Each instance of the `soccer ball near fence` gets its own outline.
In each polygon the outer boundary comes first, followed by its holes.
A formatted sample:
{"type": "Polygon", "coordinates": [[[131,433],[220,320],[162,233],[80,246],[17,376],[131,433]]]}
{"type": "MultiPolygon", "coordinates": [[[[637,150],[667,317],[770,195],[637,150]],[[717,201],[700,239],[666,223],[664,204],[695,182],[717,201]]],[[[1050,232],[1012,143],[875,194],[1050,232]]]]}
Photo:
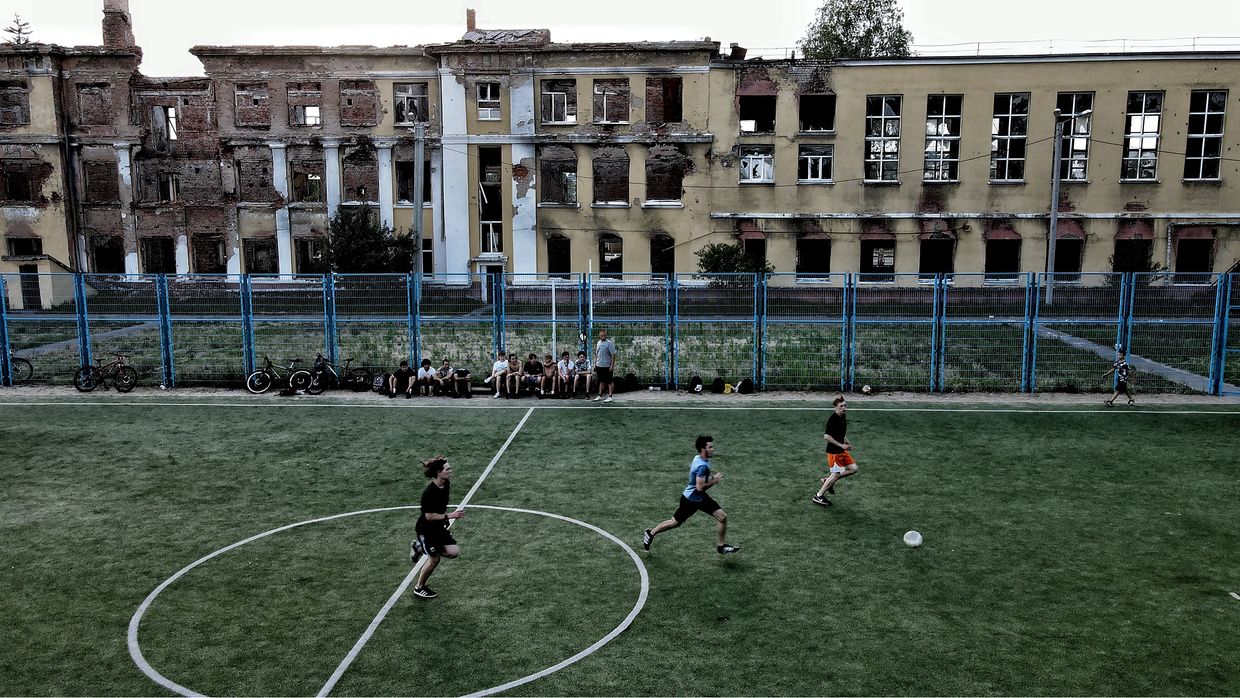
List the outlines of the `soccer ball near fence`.
{"type": "Polygon", "coordinates": [[[861,387],[861,394],[868,395],[872,394],[873,390],[871,386],[867,384],[861,387]]]}

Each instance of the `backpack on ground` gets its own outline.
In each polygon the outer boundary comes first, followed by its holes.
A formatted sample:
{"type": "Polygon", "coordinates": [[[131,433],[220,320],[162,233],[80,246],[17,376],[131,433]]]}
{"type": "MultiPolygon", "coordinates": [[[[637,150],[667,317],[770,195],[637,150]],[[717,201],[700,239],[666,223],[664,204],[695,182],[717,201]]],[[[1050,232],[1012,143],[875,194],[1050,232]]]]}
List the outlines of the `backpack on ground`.
{"type": "Polygon", "coordinates": [[[710,391],[715,394],[723,394],[724,392],[726,383],[722,377],[716,377],[711,384],[710,391]]]}
{"type": "Polygon", "coordinates": [[[752,394],[754,391],[754,385],[752,380],[748,378],[743,379],[737,384],[736,391],[741,394],[752,394]]]}
{"type": "Polygon", "coordinates": [[[703,390],[703,381],[699,375],[694,374],[690,379],[688,390],[694,394],[701,394],[703,390]]]}
{"type": "Polygon", "coordinates": [[[385,373],[375,377],[372,381],[371,389],[377,393],[385,393],[387,390],[387,386],[392,375],[391,373],[385,373]]]}
{"type": "Polygon", "coordinates": [[[639,389],[639,382],[635,372],[629,372],[622,378],[618,387],[621,392],[631,392],[639,389]]]}

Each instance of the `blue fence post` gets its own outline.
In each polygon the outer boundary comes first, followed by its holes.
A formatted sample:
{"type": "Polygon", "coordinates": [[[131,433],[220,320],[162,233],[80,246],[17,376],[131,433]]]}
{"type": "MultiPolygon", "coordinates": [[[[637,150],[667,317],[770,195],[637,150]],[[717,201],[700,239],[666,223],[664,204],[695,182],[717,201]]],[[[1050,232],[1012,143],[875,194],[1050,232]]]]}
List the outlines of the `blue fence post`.
{"type": "Polygon", "coordinates": [[[87,308],[85,278],[83,274],[79,273],[74,275],[75,295],[75,305],[79,356],[82,366],[88,366],[93,364],[89,331],[89,321],[87,308]]]}
{"type": "Polygon", "coordinates": [[[241,275],[239,287],[243,348],[244,371],[246,376],[256,370],[256,353],[253,311],[252,285],[250,275],[241,275]]]}
{"type": "Polygon", "coordinates": [[[325,350],[328,362],[335,364],[339,362],[335,284],[335,273],[325,273],[323,277],[324,337],[325,350]]]}
{"type": "Polygon", "coordinates": [[[767,382],[767,347],[768,327],[769,297],[768,293],[769,275],[763,273],[762,278],[761,309],[760,348],[759,362],[761,373],[757,388],[764,389],[767,382]]]}
{"type": "Polygon", "coordinates": [[[669,346],[669,360],[671,368],[671,377],[670,382],[672,388],[678,388],[679,382],[679,348],[680,332],[679,309],[679,283],[678,276],[673,273],[669,275],[671,336],[669,346]]]}
{"type": "Polygon", "coordinates": [[[939,297],[940,302],[936,314],[936,323],[938,327],[938,353],[936,359],[937,381],[937,391],[942,393],[945,389],[945,371],[946,364],[945,359],[947,342],[946,325],[948,296],[950,288],[948,275],[938,274],[935,279],[940,288],[939,297]]]}
{"type": "Polygon", "coordinates": [[[411,272],[406,274],[407,333],[408,353],[408,360],[411,366],[417,365],[414,360],[418,349],[415,343],[419,340],[419,332],[418,325],[420,321],[420,312],[418,295],[414,285],[414,274],[411,272]]]}
{"type": "Polygon", "coordinates": [[[582,351],[587,348],[581,338],[587,332],[586,311],[586,274],[580,273],[578,277],[578,329],[579,333],[577,339],[580,344],[579,347],[582,351]]]}
{"type": "Polygon", "coordinates": [[[938,313],[940,290],[940,284],[939,275],[936,274],[933,285],[932,308],[930,363],[930,378],[929,391],[934,392],[938,383],[938,352],[939,336],[938,313]]]}
{"type": "Polygon", "coordinates": [[[840,339],[841,343],[840,354],[839,385],[841,391],[843,391],[847,380],[848,354],[848,313],[850,289],[849,284],[851,277],[850,273],[843,274],[840,316],[840,339]]]}
{"type": "Polygon", "coordinates": [[[1036,392],[1037,355],[1039,339],[1038,330],[1040,322],[1040,310],[1042,295],[1040,291],[1044,273],[1031,273],[1033,285],[1032,292],[1032,318],[1030,332],[1030,362],[1029,375],[1030,393],[1036,392]]]}
{"type": "Polygon", "coordinates": [[[413,285],[413,304],[414,319],[412,324],[413,334],[411,341],[411,347],[415,348],[417,357],[421,357],[421,313],[422,283],[423,283],[422,274],[414,274],[413,285]]]}
{"type": "Polygon", "coordinates": [[[7,293],[7,284],[4,276],[0,274],[0,385],[7,386],[12,386],[11,349],[9,338],[7,311],[8,304],[7,293]]]}
{"type": "Polygon", "coordinates": [[[1212,333],[1211,354],[1208,381],[1208,392],[1212,395],[1221,395],[1225,374],[1228,338],[1228,325],[1230,310],[1231,284],[1231,274],[1219,274],[1216,286],[1216,297],[1212,333]]]}
{"type": "Polygon", "coordinates": [[[161,381],[162,386],[169,388],[175,387],[175,373],[172,329],[168,282],[167,275],[161,273],[156,276],[156,290],[157,312],[160,334],[160,343],[163,374],[161,381]]]}
{"type": "Polygon", "coordinates": [[[847,353],[848,369],[840,390],[847,392],[852,390],[855,383],[856,360],[856,320],[859,285],[859,274],[849,273],[846,282],[849,292],[845,310],[845,326],[847,338],[847,353]]]}
{"type": "Polygon", "coordinates": [[[759,345],[763,340],[765,297],[764,289],[765,279],[765,274],[753,273],[753,280],[752,309],[753,314],[752,329],[751,372],[751,380],[760,381],[759,371],[763,369],[760,364],[760,352],[759,345]]]}
{"type": "Polygon", "coordinates": [[[495,273],[495,309],[497,341],[497,346],[502,346],[505,344],[506,332],[506,289],[508,272],[495,273]]]}
{"type": "Polygon", "coordinates": [[[1031,376],[1033,337],[1034,301],[1035,294],[1034,281],[1034,273],[1026,273],[1024,318],[1023,322],[1021,368],[1021,392],[1031,393],[1033,389],[1031,381],[1031,376]]]}
{"type": "Polygon", "coordinates": [[[675,380],[673,374],[673,336],[675,319],[673,313],[673,291],[675,280],[673,273],[669,273],[666,278],[665,291],[665,349],[664,386],[670,389],[675,388],[675,380]]]}

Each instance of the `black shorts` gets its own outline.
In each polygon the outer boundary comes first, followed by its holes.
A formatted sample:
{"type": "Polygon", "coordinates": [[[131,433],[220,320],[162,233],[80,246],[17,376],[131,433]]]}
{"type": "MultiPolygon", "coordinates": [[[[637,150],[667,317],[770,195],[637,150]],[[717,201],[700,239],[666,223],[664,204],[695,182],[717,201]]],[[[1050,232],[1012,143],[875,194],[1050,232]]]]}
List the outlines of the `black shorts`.
{"type": "Polygon", "coordinates": [[[441,525],[428,525],[425,529],[416,531],[417,538],[428,556],[437,557],[442,554],[444,547],[451,545],[456,545],[456,541],[451,535],[449,530],[441,525]]]}
{"type": "Polygon", "coordinates": [[[680,498],[679,505],[673,517],[678,523],[683,523],[695,513],[698,511],[708,514],[712,514],[722,507],[707,494],[703,493],[701,500],[696,502],[689,499],[682,494],[680,498]]]}
{"type": "Polygon", "coordinates": [[[599,366],[595,368],[596,382],[601,385],[609,384],[613,382],[612,368],[599,366]]]}
{"type": "Polygon", "coordinates": [[[1128,392],[1128,385],[1127,381],[1121,380],[1117,380],[1115,389],[1117,393],[1118,392],[1124,393],[1128,392]]]}

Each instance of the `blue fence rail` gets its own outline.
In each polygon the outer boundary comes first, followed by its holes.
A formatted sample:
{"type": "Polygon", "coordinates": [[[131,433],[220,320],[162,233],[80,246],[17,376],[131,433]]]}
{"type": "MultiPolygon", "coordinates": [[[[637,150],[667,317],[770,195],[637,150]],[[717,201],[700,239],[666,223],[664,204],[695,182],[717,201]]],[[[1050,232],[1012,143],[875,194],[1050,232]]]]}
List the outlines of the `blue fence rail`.
{"type": "Polygon", "coordinates": [[[458,275],[362,274],[301,276],[0,274],[0,383],[12,385],[11,355],[33,362],[35,383],[68,384],[75,369],[111,352],[127,352],[143,383],[167,385],[237,384],[268,355],[277,363],[322,355],[382,373],[402,360],[447,359],[481,378],[499,350],[545,355],[591,351],[598,329],[607,328],[620,347],[619,372],[635,374],[641,384],[680,387],[696,376],[736,383],[747,377],[764,389],[848,391],[862,388],[932,392],[1103,392],[1114,384],[1103,378],[1118,347],[1126,347],[1141,391],[1234,394],[1240,370],[1240,275],[1195,275],[1187,280],[1161,274],[1074,274],[1059,277],[1030,273],[1000,280],[982,275],[734,274],[546,275],[458,275]]]}

